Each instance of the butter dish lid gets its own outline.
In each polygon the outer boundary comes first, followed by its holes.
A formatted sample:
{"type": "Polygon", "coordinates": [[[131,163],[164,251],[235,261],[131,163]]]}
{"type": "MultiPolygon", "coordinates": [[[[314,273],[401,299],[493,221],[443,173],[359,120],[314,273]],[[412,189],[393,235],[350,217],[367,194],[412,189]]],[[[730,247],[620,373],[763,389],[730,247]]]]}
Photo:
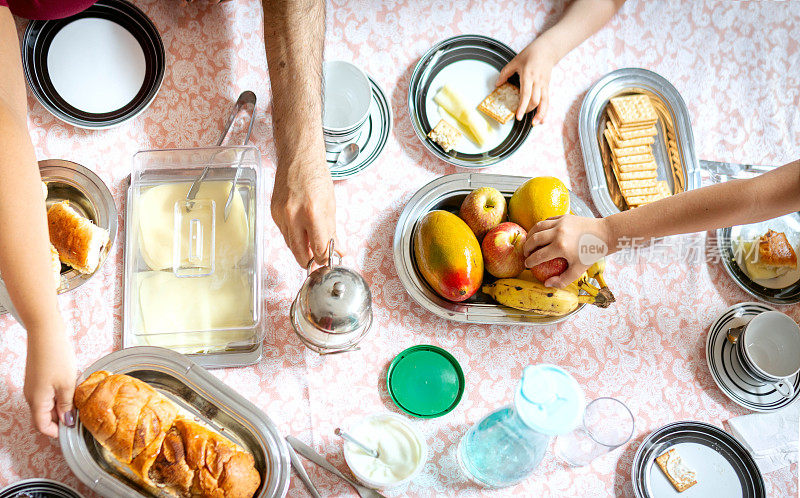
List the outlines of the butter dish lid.
{"type": "Polygon", "coordinates": [[[458,361],[447,351],[439,347],[431,345],[417,345],[404,350],[393,359],[387,373],[387,387],[392,400],[402,410],[412,416],[423,418],[433,418],[445,415],[454,409],[461,400],[465,385],[464,373],[458,361]]]}

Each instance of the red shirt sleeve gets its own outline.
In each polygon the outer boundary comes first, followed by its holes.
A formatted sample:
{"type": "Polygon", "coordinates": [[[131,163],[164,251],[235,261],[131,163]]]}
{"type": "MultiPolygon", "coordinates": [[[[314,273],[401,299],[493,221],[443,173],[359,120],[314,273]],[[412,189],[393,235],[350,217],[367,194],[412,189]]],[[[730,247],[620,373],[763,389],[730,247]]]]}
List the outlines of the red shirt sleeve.
{"type": "Polygon", "coordinates": [[[19,17],[34,20],[49,20],[69,17],[82,11],[94,4],[96,0],[0,0],[0,6],[8,6],[13,14],[19,17]]]}

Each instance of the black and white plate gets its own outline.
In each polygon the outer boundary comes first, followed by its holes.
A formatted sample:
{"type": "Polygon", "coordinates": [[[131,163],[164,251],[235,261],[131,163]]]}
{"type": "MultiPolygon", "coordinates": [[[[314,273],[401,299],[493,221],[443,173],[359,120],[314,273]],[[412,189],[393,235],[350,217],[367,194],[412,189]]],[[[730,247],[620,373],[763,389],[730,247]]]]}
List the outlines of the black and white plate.
{"type": "MultiPolygon", "coordinates": [[[[461,94],[466,102],[475,107],[493,90],[500,71],[516,54],[510,47],[489,37],[478,35],[461,35],[441,41],[421,57],[412,74],[408,95],[409,112],[415,132],[426,147],[439,158],[454,165],[469,168],[480,168],[495,164],[511,156],[524,142],[532,127],[533,112],[527,113],[522,121],[512,120],[503,125],[487,118],[494,131],[493,136],[484,147],[480,147],[464,136],[455,149],[447,152],[426,136],[442,117],[452,122],[451,118],[442,115],[437,104],[433,100],[436,93],[444,84],[449,84],[461,94]]],[[[519,79],[515,74],[508,80],[519,87],[519,79]]]]}
{"type": "Polygon", "coordinates": [[[0,490],[0,498],[18,498],[22,497],[39,498],[82,498],[78,492],[68,486],[53,480],[47,479],[35,478],[16,482],[0,490]]]}
{"type": "Polygon", "coordinates": [[[58,20],[30,22],[23,37],[22,46],[23,67],[29,87],[41,104],[58,118],[77,127],[95,129],[113,127],[143,112],[155,97],[162,83],[165,70],[165,55],[163,43],[157,29],[141,10],[124,0],[101,0],[84,11],[71,17],[58,20]]]}
{"type": "Polygon", "coordinates": [[[669,497],[692,498],[706,497],[745,498],[758,498],[766,496],[763,478],[753,458],[737,440],[720,428],[706,423],[694,421],[681,421],[666,425],[654,431],[642,442],[635,455],[632,467],[632,484],[636,498],[656,498],[669,497]],[[684,463],[696,473],[697,483],[681,493],[674,488],[654,459],[672,448],[676,449],[684,463]]]}
{"type": "Polygon", "coordinates": [[[775,309],[765,304],[752,302],[734,304],[711,324],[707,338],[706,349],[707,362],[713,378],[720,390],[734,402],[750,410],[762,412],[774,411],[788,405],[800,397],[800,374],[788,379],[795,387],[795,395],[791,398],[786,398],[776,391],[773,386],[754,379],[744,371],[736,354],[735,346],[726,339],[728,329],[745,324],[756,315],[775,309]]]}
{"type": "Polygon", "coordinates": [[[359,147],[359,153],[354,161],[342,167],[334,167],[339,155],[339,152],[326,152],[326,157],[333,180],[342,180],[353,176],[363,171],[375,161],[383,150],[387,142],[392,125],[392,115],[390,106],[384,92],[374,79],[369,77],[372,90],[372,101],[370,106],[369,115],[360,133],[355,142],[359,147]]]}
{"type": "Polygon", "coordinates": [[[796,252],[800,249],[800,213],[796,212],[774,219],[752,224],[718,229],[716,234],[718,248],[725,270],[737,284],[741,288],[756,298],[779,305],[794,304],[800,302],[800,268],[795,269],[780,277],[764,280],[751,278],[748,274],[743,260],[746,253],[745,242],[756,240],[770,229],[784,233],[796,252]]]}

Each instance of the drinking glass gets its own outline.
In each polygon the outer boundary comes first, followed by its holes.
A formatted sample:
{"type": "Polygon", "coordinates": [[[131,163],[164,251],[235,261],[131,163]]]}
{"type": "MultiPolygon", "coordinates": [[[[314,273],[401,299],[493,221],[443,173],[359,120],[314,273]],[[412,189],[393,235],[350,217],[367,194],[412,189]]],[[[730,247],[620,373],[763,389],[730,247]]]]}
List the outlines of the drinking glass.
{"type": "Polygon", "coordinates": [[[625,404],[617,399],[609,397],[602,397],[594,400],[587,405],[584,414],[582,424],[570,433],[558,436],[555,441],[554,454],[568,464],[576,467],[588,465],[594,459],[628,442],[633,435],[635,426],[633,414],[625,404]]]}

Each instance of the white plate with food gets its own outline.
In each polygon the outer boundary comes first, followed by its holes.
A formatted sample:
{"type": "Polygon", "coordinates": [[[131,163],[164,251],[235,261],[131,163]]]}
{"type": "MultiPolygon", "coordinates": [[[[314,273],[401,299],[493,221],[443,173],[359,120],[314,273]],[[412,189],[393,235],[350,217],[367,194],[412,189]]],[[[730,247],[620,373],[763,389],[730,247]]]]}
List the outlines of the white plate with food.
{"type": "Polygon", "coordinates": [[[512,155],[524,142],[531,129],[534,112],[527,113],[520,122],[513,117],[519,98],[519,80],[515,74],[510,78],[508,84],[495,88],[499,72],[517,53],[496,39],[478,35],[461,35],[441,41],[422,56],[412,75],[408,97],[409,111],[416,134],[433,154],[445,161],[460,167],[477,168],[493,165],[512,155]]]}
{"type": "Polygon", "coordinates": [[[717,230],[717,242],[720,256],[727,272],[742,289],[759,299],[776,304],[786,305],[800,302],[800,268],[798,264],[797,253],[800,248],[800,213],[792,213],[781,217],[753,224],[735,226],[717,230]]]}
{"type": "Polygon", "coordinates": [[[753,458],[739,442],[723,430],[710,424],[694,421],[681,421],[666,425],[654,431],[643,441],[634,457],[632,468],[632,484],[636,498],[656,498],[669,497],[694,498],[713,496],[731,498],[740,497],[753,498],[766,496],[763,478],[753,458]]]}

